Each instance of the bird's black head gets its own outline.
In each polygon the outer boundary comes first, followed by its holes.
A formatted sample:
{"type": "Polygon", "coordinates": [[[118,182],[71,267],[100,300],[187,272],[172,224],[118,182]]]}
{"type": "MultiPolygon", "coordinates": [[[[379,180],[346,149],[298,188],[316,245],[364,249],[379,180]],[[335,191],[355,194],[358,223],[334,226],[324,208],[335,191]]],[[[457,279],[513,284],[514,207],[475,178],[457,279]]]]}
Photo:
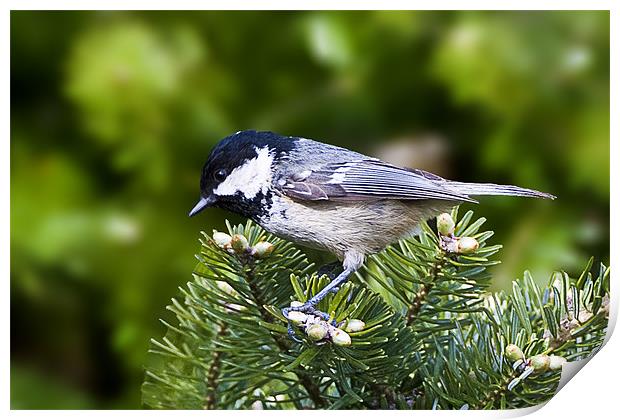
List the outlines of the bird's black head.
{"type": "Polygon", "coordinates": [[[200,182],[201,198],[189,215],[193,216],[208,207],[213,206],[221,207],[248,217],[254,217],[260,214],[271,199],[270,190],[274,165],[293,148],[294,138],[281,136],[271,132],[259,132],[251,130],[237,132],[221,140],[212,151],[203,168],[200,182]]]}

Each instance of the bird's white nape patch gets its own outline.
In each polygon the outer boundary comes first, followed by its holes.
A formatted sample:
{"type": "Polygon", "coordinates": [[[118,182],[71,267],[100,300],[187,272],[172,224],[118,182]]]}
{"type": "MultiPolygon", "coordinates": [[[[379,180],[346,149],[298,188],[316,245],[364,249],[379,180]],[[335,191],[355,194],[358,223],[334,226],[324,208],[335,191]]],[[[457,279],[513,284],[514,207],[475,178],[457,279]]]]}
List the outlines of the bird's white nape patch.
{"type": "Polygon", "coordinates": [[[255,148],[257,155],[256,157],[245,161],[242,165],[234,169],[213,191],[214,195],[225,196],[230,196],[235,195],[239,191],[248,199],[252,199],[260,192],[266,193],[271,182],[272,176],[271,166],[273,162],[273,156],[270,152],[268,147],[262,148],[255,148]]]}

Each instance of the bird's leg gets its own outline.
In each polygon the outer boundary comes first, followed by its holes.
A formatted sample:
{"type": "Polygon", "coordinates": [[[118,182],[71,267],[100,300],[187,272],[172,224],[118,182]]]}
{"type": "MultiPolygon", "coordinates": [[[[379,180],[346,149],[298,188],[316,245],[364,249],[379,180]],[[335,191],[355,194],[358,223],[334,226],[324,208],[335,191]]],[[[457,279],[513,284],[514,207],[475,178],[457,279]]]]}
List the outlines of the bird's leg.
{"type": "Polygon", "coordinates": [[[345,269],[345,270],[309,300],[301,306],[289,307],[283,309],[282,312],[284,316],[288,319],[288,313],[291,311],[296,311],[308,314],[319,316],[325,320],[329,320],[329,314],[316,310],[315,307],[326,295],[332,292],[334,288],[338,288],[347,281],[349,277],[354,271],[353,269],[345,269]]]}
{"type": "Polygon", "coordinates": [[[327,294],[331,293],[334,289],[338,289],[341,285],[345,283],[353,272],[355,271],[351,269],[346,269],[341,273],[334,279],[325,287],[303,305],[309,305],[313,307],[317,305],[327,294]]]}
{"type": "MultiPolygon", "coordinates": [[[[334,280],[343,270],[341,262],[335,261],[324,265],[317,270],[318,277],[326,275],[331,279],[329,280],[334,280]]],[[[332,288],[331,293],[337,293],[340,287],[332,288]]]]}

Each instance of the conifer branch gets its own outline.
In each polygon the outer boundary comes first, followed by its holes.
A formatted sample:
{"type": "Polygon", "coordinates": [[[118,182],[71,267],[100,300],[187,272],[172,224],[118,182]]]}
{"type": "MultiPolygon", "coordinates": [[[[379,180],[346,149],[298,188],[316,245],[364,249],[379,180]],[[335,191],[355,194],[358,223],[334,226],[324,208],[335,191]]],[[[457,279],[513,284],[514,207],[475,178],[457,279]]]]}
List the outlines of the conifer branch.
{"type": "MultiPolygon", "coordinates": [[[[315,405],[315,408],[323,408],[326,406],[326,402],[322,395],[319,387],[309,375],[299,369],[295,369],[295,372],[299,379],[301,384],[305,389],[307,391],[308,395],[315,405]]],[[[255,279],[255,274],[252,268],[247,274],[246,278],[253,296],[257,304],[263,320],[269,323],[273,323],[275,321],[274,316],[265,309],[266,302],[262,298],[264,290],[260,290],[255,279]]],[[[292,346],[290,339],[281,335],[272,335],[280,351],[286,353],[290,351],[292,346]]]]}
{"type": "Polygon", "coordinates": [[[337,326],[316,317],[300,313],[286,320],[279,310],[295,301],[304,302],[330,280],[311,272],[307,257],[290,243],[266,234],[257,225],[228,226],[228,233],[217,232],[204,238],[193,279],[169,307],[177,319],[176,324],[164,322],[169,330],[164,338],[152,341],[152,357],[143,386],[143,404],[153,408],[256,408],[485,409],[520,408],[547,401],[556,389],[562,363],[589,356],[599,348],[605,336],[609,311],[609,267],[589,261],[580,277],[574,280],[564,273],[555,273],[547,286],[538,285],[527,271],[513,286],[512,292],[487,293],[491,278],[485,269],[499,262],[492,259],[502,246],[487,243],[494,233],[480,230],[486,219],[474,219],[471,211],[459,218],[457,208],[449,215],[439,216],[436,231],[424,222],[419,236],[404,240],[369,258],[363,270],[358,273],[359,282],[349,282],[319,303],[317,309],[331,315],[337,326]],[[303,343],[292,342],[286,331],[289,320],[303,343]]]}

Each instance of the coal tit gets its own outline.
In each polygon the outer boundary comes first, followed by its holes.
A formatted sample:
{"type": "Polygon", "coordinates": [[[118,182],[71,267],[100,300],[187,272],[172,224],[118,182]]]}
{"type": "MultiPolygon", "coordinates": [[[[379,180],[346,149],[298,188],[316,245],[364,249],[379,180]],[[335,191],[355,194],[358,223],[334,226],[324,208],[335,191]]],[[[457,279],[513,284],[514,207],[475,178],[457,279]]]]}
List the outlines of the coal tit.
{"type": "MultiPolygon", "coordinates": [[[[274,133],[247,130],[238,132],[221,140],[212,151],[203,168],[200,183],[201,198],[188,215],[193,216],[208,207],[215,206],[237,213],[253,220],[274,235],[308,247],[326,250],[336,255],[343,265],[344,271],[296,311],[316,314],[315,307],[326,295],[340,286],[363,264],[366,255],[379,252],[390,244],[412,233],[419,222],[437,215],[462,202],[476,202],[470,196],[487,195],[502,195],[555,198],[550,194],[509,185],[466,183],[447,180],[426,171],[399,167],[350,150],[299,137],[283,136],[274,133]]],[[[282,311],[286,314],[293,308],[286,308],[282,311]]]]}

